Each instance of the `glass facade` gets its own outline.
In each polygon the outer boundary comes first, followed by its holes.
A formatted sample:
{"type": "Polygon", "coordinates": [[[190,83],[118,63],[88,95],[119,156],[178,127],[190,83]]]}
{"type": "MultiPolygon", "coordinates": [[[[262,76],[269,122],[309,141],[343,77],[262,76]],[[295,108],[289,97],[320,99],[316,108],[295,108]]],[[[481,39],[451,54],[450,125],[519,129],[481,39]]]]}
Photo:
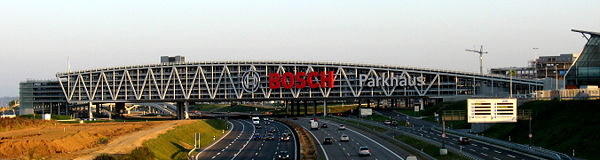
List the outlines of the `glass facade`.
{"type": "Polygon", "coordinates": [[[600,85],[600,35],[592,34],[584,48],[581,54],[575,63],[571,68],[565,77],[567,81],[567,88],[579,87],[589,85],[600,85]]]}

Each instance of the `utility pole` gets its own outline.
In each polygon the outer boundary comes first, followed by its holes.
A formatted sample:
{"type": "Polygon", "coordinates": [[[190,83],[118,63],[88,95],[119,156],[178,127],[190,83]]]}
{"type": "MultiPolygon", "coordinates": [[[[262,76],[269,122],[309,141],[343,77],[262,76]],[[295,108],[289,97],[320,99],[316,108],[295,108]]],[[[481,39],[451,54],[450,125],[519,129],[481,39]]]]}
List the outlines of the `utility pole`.
{"type": "Polygon", "coordinates": [[[470,49],[466,49],[465,51],[477,53],[479,54],[480,64],[480,74],[483,74],[483,54],[487,54],[488,53],[487,51],[483,51],[483,45],[481,45],[480,48],[480,50],[470,49]]]}

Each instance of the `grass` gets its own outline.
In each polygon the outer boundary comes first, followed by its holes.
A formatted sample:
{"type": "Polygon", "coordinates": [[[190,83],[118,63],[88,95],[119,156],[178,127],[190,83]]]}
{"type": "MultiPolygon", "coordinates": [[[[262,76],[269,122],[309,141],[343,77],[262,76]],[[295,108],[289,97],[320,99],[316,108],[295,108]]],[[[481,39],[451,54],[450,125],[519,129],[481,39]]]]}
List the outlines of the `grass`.
{"type": "MultiPolygon", "coordinates": [[[[524,109],[528,109],[532,110],[532,126],[533,136],[532,141],[534,146],[539,146],[571,155],[574,148],[577,158],[592,159],[598,159],[597,150],[600,146],[600,127],[597,127],[600,122],[600,118],[597,113],[600,113],[600,100],[588,100],[590,101],[581,100],[559,101],[554,100],[552,101],[534,101],[518,106],[519,110],[524,109]]],[[[528,121],[519,121],[516,123],[509,123],[497,124],[493,126],[485,132],[485,136],[504,140],[508,140],[508,136],[511,136],[511,141],[523,144],[529,144],[529,140],[528,136],[529,130],[529,125],[528,121]]]]}
{"type": "Polygon", "coordinates": [[[229,105],[221,104],[196,104],[198,105],[194,105],[190,107],[189,108],[190,111],[208,111],[218,108],[226,107],[229,105]]]}
{"type": "Polygon", "coordinates": [[[135,149],[131,152],[131,153],[123,155],[116,155],[102,154],[94,158],[94,160],[151,160],[156,158],[151,154],[150,150],[146,147],[139,147],[135,149]]]}
{"type": "Polygon", "coordinates": [[[417,149],[421,150],[427,154],[439,160],[455,160],[468,159],[455,153],[450,152],[449,151],[447,155],[440,155],[439,152],[440,147],[435,145],[433,145],[405,135],[401,135],[397,136],[394,136],[394,138],[407,144],[417,149]]]}
{"type": "MultiPolygon", "coordinates": [[[[56,120],[67,120],[72,119],[72,117],[64,115],[53,115],[55,114],[51,115],[51,119],[56,120]]],[[[28,115],[19,115],[19,117],[33,119],[42,119],[42,114],[34,114],[36,115],[30,114],[26,114],[28,115]]]]}
{"type": "Polygon", "coordinates": [[[154,139],[146,141],[144,144],[155,157],[157,159],[187,159],[187,153],[193,148],[194,142],[194,133],[199,132],[201,135],[201,146],[204,147],[208,145],[213,142],[213,135],[217,140],[222,134],[222,130],[227,130],[226,126],[226,122],[222,120],[212,119],[207,120],[197,121],[190,124],[182,125],[170,130],[166,133],[161,135],[154,139]]]}

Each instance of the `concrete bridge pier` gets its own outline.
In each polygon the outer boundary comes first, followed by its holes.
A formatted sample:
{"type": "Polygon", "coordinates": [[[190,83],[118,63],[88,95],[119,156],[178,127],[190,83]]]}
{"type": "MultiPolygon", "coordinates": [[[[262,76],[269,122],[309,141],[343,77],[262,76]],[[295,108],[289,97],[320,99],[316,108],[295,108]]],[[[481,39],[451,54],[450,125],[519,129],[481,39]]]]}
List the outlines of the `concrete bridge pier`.
{"type": "Polygon", "coordinates": [[[190,103],[186,102],[178,102],[176,103],[177,111],[176,109],[177,119],[181,120],[185,119],[189,119],[188,110],[188,104],[190,103]]]}
{"type": "Polygon", "coordinates": [[[92,106],[93,106],[92,102],[88,102],[88,118],[91,119],[93,118],[93,111],[92,106]]]}
{"type": "Polygon", "coordinates": [[[304,102],[304,116],[307,116],[308,115],[307,112],[308,109],[307,108],[308,104],[307,106],[307,101],[306,100],[302,101],[304,102]]]}

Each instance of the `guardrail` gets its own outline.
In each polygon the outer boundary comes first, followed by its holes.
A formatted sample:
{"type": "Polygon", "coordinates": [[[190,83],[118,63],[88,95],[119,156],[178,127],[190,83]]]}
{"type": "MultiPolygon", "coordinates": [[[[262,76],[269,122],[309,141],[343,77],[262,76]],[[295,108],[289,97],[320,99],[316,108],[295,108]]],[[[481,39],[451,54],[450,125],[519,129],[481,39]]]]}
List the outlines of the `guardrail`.
{"type": "MultiPolygon", "coordinates": [[[[531,146],[515,143],[505,141],[487,137],[468,133],[463,132],[455,131],[451,129],[446,129],[446,132],[457,135],[489,143],[504,147],[505,148],[512,149],[529,154],[548,158],[562,160],[564,159],[573,160],[573,158],[565,154],[540,147],[531,146]]],[[[438,131],[443,129],[439,127],[433,127],[433,129],[438,130],[438,131]]]]}
{"type": "MultiPolygon", "coordinates": [[[[425,138],[421,136],[415,135],[411,133],[407,132],[397,129],[395,129],[389,126],[382,125],[382,124],[370,121],[362,120],[357,120],[360,122],[367,123],[371,125],[375,125],[380,127],[394,129],[392,130],[397,131],[412,138],[428,143],[433,145],[437,145],[441,146],[440,142],[425,138]]],[[[463,152],[459,149],[447,145],[446,148],[452,152],[456,153],[465,157],[469,159],[476,160],[484,159],[482,158],[466,152],[463,152]]],[[[345,118],[341,117],[337,117],[335,118],[346,119],[353,121],[358,121],[355,119],[345,118]]]]}
{"type": "MultiPolygon", "coordinates": [[[[227,122],[228,131],[217,140],[211,144],[207,146],[202,150],[198,152],[198,154],[202,152],[205,149],[210,147],[215,144],[219,142],[231,132],[233,128],[233,123],[227,120],[226,122],[227,122]]],[[[187,156],[189,160],[194,160],[195,158],[191,155],[195,150],[199,149],[198,147],[194,146],[194,148],[188,152],[187,156]]],[[[198,141],[198,146],[200,143],[200,141],[198,141]]]]}
{"type": "MultiPolygon", "coordinates": [[[[362,129],[362,130],[376,135],[381,138],[386,140],[395,142],[400,145],[401,148],[409,150],[410,152],[414,154],[418,154],[420,158],[431,160],[437,160],[437,159],[429,155],[418,149],[414,148],[414,147],[407,144],[392,137],[382,134],[378,132],[374,132],[370,130],[363,126],[356,125],[353,123],[346,123],[346,125],[347,125],[362,129]]],[[[345,119],[343,119],[335,117],[332,117],[327,119],[335,121],[339,123],[339,121],[345,121],[345,119]]]]}
{"type": "MultiPolygon", "coordinates": [[[[282,122],[287,125],[294,129],[295,133],[292,134],[297,134],[297,136],[296,143],[300,145],[302,147],[298,147],[296,148],[301,149],[301,150],[302,151],[297,153],[301,153],[302,157],[297,157],[299,158],[297,159],[310,160],[316,160],[317,158],[315,141],[304,128],[288,120],[282,119],[276,119],[281,122],[282,122]]],[[[297,156],[300,156],[300,154],[297,154],[297,156]]]]}

